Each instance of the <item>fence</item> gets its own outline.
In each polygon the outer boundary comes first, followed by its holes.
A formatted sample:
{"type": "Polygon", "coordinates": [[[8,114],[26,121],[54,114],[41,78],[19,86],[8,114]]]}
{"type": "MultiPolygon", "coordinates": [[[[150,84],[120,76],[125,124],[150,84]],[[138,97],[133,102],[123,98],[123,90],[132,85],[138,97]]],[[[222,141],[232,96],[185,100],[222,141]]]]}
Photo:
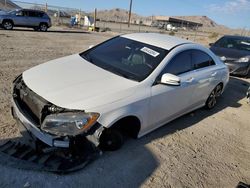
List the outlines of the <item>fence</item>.
{"type": "MultiPolygon", "coordinates": [[[[200,28],[195,31],[187,29],[186,31],[180,29],[176,32],[172,32],[157,28],[158,27],[147,26],[143,25],[140,21],[136,24],[131,24],[129,28],[126,22],[127,19],[126,14],[123,19],[119,21],[118,17],[110,17],[98,15],[97,11],[97,19],[96,26],[100,28],[100,31],[109,30],[120,33],[143,32],[153,32],[166,33],[175,35],[180,36],[184,38],[188,38],[195,41],[197,38],[208,37],[215,33],[219,36],[226,34],[236,34],[236,32],[232,33],[232,31],[220,31],[220,29],[215,30],[215,28],[200,28]]],[[[15,4],[17,9],[19,7],[24,8],[33,9],[46,11],[51,18],[53,25],[60,25],[69,26],[72,16],[78,15],[80,21],[78,26],[84,26],[84,17],[89,16],[94,17],[93,13],[89,11],[83,11],[80,9],[64,7],[48,5],[46,4],[31,3],[20,1],[14,1],[6,0],[9,4],[12,9],[15,9],[15,4]]],[[[245,31],[244,35],[249,35],[250,33],[249,31],[245,31]]],[[[238,35],[243,35],[241,31],[238,35]]],[[[2,0],[0,0],[0,2],[5,2],[2,0]]]]}
{"type": "MultiPolygon", "coordinates": [[[[83,20],[84,16],[90,14],[85,12],[80,9],[64,7],[49,5],[45,4],[31,3],[19,1],[11,1],[20,7],[30,9],[38,10],[42,10],[46,12],[51,18],[53,26],[54,25],[69,25],[72,16],[78,15],[79,19],[79,20],[83,20]]],[[[83,21],[82,21],[78,24],[83,24],[83,21]]]]}

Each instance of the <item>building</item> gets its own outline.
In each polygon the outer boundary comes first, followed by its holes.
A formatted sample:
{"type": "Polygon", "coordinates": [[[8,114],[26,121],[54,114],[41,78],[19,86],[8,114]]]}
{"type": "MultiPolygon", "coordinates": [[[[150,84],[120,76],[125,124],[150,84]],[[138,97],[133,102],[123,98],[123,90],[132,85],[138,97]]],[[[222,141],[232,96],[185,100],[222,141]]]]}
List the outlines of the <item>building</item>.
{"type": "Polygon", "coordinates": [[[153,23],[151,23],[155,26],[163,26],[169,24],[173,25],[173,26],[181,28],[198,29],[198,28],[203,26],[203,24],[196,22],[191,21],[184,19],[179,18],[177,17],[161,16],[153,16],[153,23]]]}

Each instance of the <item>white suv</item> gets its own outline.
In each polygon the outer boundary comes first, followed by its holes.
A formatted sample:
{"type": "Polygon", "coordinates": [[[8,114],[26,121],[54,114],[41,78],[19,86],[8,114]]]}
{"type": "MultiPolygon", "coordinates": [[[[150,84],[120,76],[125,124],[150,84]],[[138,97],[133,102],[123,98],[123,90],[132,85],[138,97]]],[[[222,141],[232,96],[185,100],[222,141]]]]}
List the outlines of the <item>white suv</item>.
{"type": "Polygon", "coordinates": [[[85,139],[106,150],[116,150],[122,146],[124,134],[137,138],[142,136],[182,115],[204,106],[210,109],[215,106],[217,97],[221,95],[229,79],[228,69],[210,50],[198,44],[167,35],[150,33],[138,33],[115,37],[84,52],[55,60],[37,66],[26,71],[14,81],[13,100],[13,114],[35,138],[53,147],[62,147],[67,148],[74,144],[75,138],[85,139]]]}

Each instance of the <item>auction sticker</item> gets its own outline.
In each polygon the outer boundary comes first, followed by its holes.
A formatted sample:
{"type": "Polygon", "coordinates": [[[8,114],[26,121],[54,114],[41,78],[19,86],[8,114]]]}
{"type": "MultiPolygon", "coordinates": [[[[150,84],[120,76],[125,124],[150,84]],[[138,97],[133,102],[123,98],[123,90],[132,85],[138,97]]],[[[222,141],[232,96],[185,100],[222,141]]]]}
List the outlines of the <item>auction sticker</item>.
{"type": "Polygon", "coordinates": [[[147,47],[142,47],[144,48],[140,49],[141,51],[146,53],[154,57],[157,57],[160,53],[157,52],[147,47]]]}

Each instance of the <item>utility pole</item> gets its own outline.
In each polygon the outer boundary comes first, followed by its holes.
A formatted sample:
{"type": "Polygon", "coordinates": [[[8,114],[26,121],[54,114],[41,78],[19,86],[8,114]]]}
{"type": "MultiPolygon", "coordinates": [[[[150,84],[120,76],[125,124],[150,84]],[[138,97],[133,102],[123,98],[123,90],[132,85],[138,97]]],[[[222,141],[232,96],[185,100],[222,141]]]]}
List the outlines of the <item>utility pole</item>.
{"type": "Polygon", "coordinates": [[[97,13],[97,9],[95,7],[94,16],[94,31],[96,31],[96,25],[97,13]]]}
{"type": "Polygon", "coordinates": [[[7,8],[7,0],[5,0],[5,6],[4,4],[6,10],[7,8]]]}
{"type": "Polygon", "coordinates": [[[132,0],[130,0],[130,4],[129,15],[128,23],[128,27],[130,27],[131,16],[132,6],[132,0]]]}
{"type": "Polygon", "coordinates": [[[48,5],[46,1],[45,8],[45,12],[49,11],[48,10],[48,5]]]}

